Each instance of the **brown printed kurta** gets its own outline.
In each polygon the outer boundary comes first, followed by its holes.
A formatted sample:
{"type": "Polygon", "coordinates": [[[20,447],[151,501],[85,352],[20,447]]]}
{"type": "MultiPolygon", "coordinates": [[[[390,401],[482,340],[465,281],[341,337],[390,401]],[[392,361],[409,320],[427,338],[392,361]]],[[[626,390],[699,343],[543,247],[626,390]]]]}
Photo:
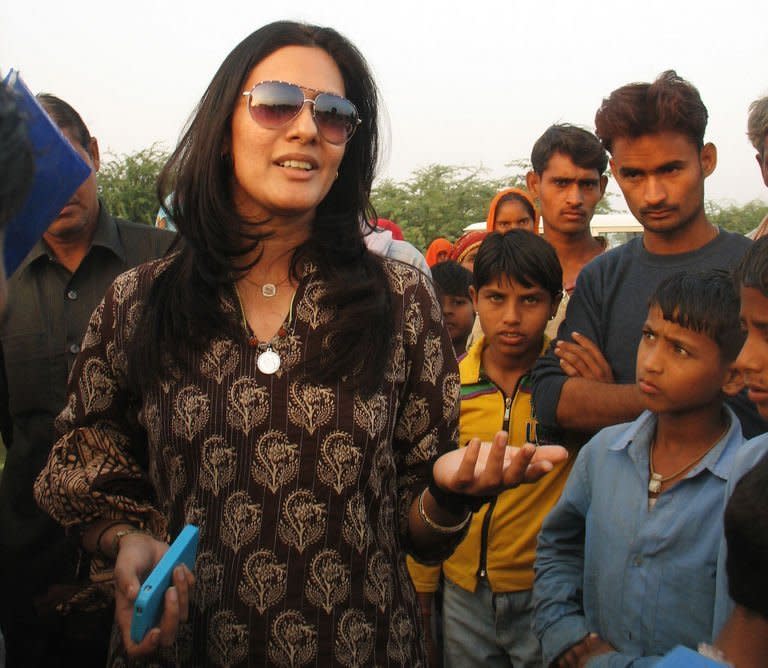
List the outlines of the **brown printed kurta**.
{"type": "MultiPolygon", "coordinates": [[[[429,279],[407,264],[384,260],[393,295],[395,326],[391,358],[381,388],[369,398],[360,397],[343,378],[334,385],[314,385],[303,374],[304,360],[322,352],[327,326],[335,313],[318,305],[325,286],[310,266],[296,291],[292,320],[286,323],[287,334],[272,341],[283,363],[276,375],[264,375],[256,367],[257,350],[247,345],[246,337],[213,339],[205,353],[192,359],[189,372],[171,368],[163,382],[138,400],[126,388],[126,344],[132,336],[151,281],[171,260],[147,264],[119,276],[94,314],[71,378],[68,404],[58,419],[63,433],[35,487],[39,502],[58,520],[69,527],[103,518],[129,518],[162,538],[175,537],[187,522],[201,527],[190,621],[182,627],[176,645],[157,657],[168,665],[413,666],[425,663],[418,610],[405,563],[408,507],[429,480],[431,465],[440,452],[455,447],[459,383],[455,359],[429,279]]],[[[220,295],[226,315],[239,320],[235,291],[227,289],[220,295]]],[[[118,647],[111,665],[125,665],[118,647]]]]}

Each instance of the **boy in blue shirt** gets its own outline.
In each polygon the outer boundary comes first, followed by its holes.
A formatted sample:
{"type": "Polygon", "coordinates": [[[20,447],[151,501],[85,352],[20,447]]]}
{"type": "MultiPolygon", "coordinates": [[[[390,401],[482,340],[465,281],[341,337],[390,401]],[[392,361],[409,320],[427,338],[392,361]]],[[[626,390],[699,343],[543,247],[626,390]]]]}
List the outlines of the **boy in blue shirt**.
{"type": "Polygon", "coordinates": [[[545,665],[572,666],[636,666],[651,665],[677,644],[693,647],[711,634],[715,593],[715,572],[722,528],[719,521],[733,456],[743,440],[738,419],[724,403],[724,396],[736,394],[743,386],[733,364],[744,340],[739,326],[737,294],[730,278],[723,272],[711,271],[699,274],[677,273],[661,283],[651,298],[637,354],[636,389],[646,409],[634,422],[608,427],[597,434],[580,452],[561,498],[543,524],[537,549],[533,629],[541,641],[545,665]]]}

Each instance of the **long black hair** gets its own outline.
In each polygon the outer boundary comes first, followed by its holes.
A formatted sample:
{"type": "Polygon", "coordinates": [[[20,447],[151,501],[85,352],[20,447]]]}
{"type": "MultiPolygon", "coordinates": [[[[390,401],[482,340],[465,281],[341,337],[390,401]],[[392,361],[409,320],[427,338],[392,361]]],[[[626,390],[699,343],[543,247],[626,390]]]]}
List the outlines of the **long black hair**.
{"type": "Polygon", "coordinates": [[[285,21],[265,25],[243,40],[225,59],[206,90],[179,143],[160,175],[157,195],[161,202],[169,192],[173,192],[171,203],[175,223],[184,242],[178,255],[152,285],[132,351],[132,380],[145,388],[162,375],[163,363],[167,356],[183,365],[188,353],[202,350],[213,337],[225,333],[235,337],[242,335],[239,325],[221,311],[220,291],[252,267],[245,258],[257,250],[265,235],[253,221],[247,221],[237,212],[232,195],[232,162],[224,150],[230,139],[232,115],[252,68],[273,52],[287,46],[321,47],[333,58],[341,73],[347,97],[356,105],[362,122],[347,146],[334,184],[317,208],[309,239],[294,253],[291,272],[295,279],[305,259],[315,264],[327,289],[321,303],[336,310],[327,341],[332,341],[319,360],[308,360],[308,377],[317,382],[328,382],[361,368],[353,377],[362,391],[372,391],[381,381],[388,358],[393,325],[389,287],[381,260],[366,250],[360,223],[376,219],[369,199],[378,153],[377,90],[364,58],[349,41],[333,29],[285,21]]]}

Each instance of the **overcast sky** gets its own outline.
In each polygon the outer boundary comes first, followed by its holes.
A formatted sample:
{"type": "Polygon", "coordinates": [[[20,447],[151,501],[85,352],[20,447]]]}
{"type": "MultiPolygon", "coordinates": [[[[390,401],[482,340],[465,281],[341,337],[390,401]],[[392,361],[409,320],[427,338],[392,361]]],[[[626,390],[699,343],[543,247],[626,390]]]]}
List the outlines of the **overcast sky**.
{"type": "Polygon", "coordinates": [[[223,58],[241,39],[261,25],[285,17],[333,26],[352,40],[368,59],[380,87],[385,107],[387,149],[379,174],[402,180],[418,167],[433,163],[487,167],[494,176],[504,173],[504,163],[529,156],[532,143],[552,122],[568,121],[593,129],[594,113],[603,97],[625,82],[652,80],[662,70],[672,68],[698,86],[711,117],[706,138],[719,148],[719,165],[707,184],[707,198],[743,202],[768,196],[745,134],[747,109],[752,100],[768,93],[768,1],[739,0],[696,7],[694,3],[659,0],[598,2],[549,0],[534,2],[347,0],[296,0],[289,2],[218,0],[201,5],[191,2],[134,0],[130,2],[41,0],[22,2],[4,1],[0,7],[0,71],[18,68],[31,90],[55,93],[77,107],[105,152],[132,152],[158,142],[171,149],[188,116],[223,58]]]}

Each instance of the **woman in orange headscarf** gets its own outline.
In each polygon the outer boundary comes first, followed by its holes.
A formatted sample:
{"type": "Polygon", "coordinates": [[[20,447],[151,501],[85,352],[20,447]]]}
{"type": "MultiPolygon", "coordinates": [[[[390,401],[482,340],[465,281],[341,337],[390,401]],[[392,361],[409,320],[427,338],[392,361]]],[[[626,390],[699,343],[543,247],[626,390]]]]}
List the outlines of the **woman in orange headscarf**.
{"type": "Polygon", "coordinates": [[[499,192],[493,199],[490,205],[487,220],[487,232],[497,231],[502,233],[512,229],[524,229],[538,234],[538,226],[539,214],[533,199],[530,194],[520,188],[508,188],[499,192]]]}
{"type": "Polygon", "coordinates": [[[449,259],[453,248],[451,242],[444,238],[435,238],[430,244],[425,254],[427,264],[431,267],[438,263],[449,259]]]}

